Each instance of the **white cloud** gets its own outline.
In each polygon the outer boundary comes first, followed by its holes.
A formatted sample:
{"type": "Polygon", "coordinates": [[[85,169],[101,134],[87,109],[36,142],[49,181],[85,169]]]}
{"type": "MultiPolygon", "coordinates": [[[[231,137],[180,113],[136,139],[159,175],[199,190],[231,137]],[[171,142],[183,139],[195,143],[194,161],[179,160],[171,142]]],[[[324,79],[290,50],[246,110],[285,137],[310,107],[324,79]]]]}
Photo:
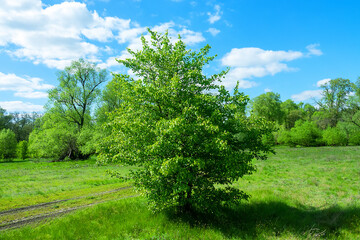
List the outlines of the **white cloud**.
{"type": "Polygon", "coordinates": [[[295,94],[290,97],[295,101],[299,102],[300,101],[304,101],[310,99],[316,98],[320,98],[321,96],[322,90],[308,90],[304,91],[299,94],[295,94]]]}
{"type": "Polygon", "coordinates": [[[307,46],[306,47],[307,51],[308,49],[308,56],[313,56],[311,55],[318,56],[319,56],[323,54],[323,52],[319,49],[317,48],[321,45],[317,44],[311,44],[307,46]]]}
{"type": "Polygon", "coordinates": [[[319,80],[316,85],[318,87],[320,87],[324,85],[330,81],[331,79],[330,78],[326,78],[326,79],[319,80]]]}
{"type": "Polygon", "coordinates": [[[81,57],[94,59],[104,50],[96,45],[87,41],[90,40],[101,42],[111,41],[117,39],[123,42],[127,41],[139,31],[138,27],[133,28],[129,19],[122,19],[115,17],[101,17],[95,12],[89,11],[85,3],[75,2],[71,1],[47,6],[43,4],[40,0],[23,0],[19,1],[7,0],[3,0],[0,12],[0,46],[6,47],[11,44],[16,47],[5,51],[10,55],[22,59],[29,60],[36,64],[44,64],[50,67],[62,69],[72,61],[81,57]]]}
{"type": "Polygon", "coordinates": [[[219,32],[220,34],[220,30],[219,30],[215,28],[210,28],[206,31],[209,32],[212,36],[216,36],[219,32]]]}
{"type": "Polygon", "coordinates": [[[215,13],[212,13],[208,12],[207,15],[209,16],[208,20],[210,24],[213,24],[221,19],[222,12],[221,9],[220,5],[215,5],[214,7],[215,13]]]}
{"type": "MultiPolygon", "coordinates": [[[[263,77],[269,75],[274,75],[280,72],[287,71],[292,71],[296,69],[290,68],[285,62],[287,62],[304,57],[304,53],[297,51],[279,51],[265,50],[258,48],[234,48],[221,59],[222,65],[227,66],[232,68],[227,75],[224,81],[224,85],[231,87],[235,86],[237,81],[240,80],[250,79],[256,77],[263,77]]],[[[254,82],[247,81],[247,84],[244,84],[245,88],[257,86],[258,85],[254,82]]]]}
{"type": "MultiPolygon", "coordinates": [[[[70,64],[74,60],[81,58],[90,59],[96,62],[101,63],[100,58],[101,57],[111,54],[108,47],[101,47],[99,44],[116,41],[120,44],[124,44],[128,43],[128,47],[136,50],[141,48],[141,43],[139,36],[144,33],[146,34],[146,27],[142,27],[138,24],[133,22],[129,19],[123,19],[116,17],[102,17],[95,11],[90,11],[84,3],[72,1],[66,1],[59,4],[47,5],[43,4],[40,0],[1,0],[0,17],[0,47],[4,47],[4,52],[16,58],[33,62],[35,64],[44,64],[51,68],[62,69],[70,64]]],[[[201,33],[192,31],[183,26],[177,25],[172,21],[152,27],[153,31],[164,32],[169,28],[169,35],[177,37],[180,33],[187,44],[192,45],[205,40],[201,33]]],[[[114,63],[113,59],[101,64],[105,66],[114,63]]],[[[126,55],[126,51],[123,51],[119,56],[126,55]]]]}
{"type": "Polygon", "coordinates": [[[39,78],[24,77],[20,77],[14,74],[5,74],[0,72],[0,91],[15,91],[14,95],[19,97],[30,98],[46,98],[48,94],[44,91],[51,89],[55,86],[48,84],[43,84],[42,82],[43,80],[39,78]]]}
{"type": "Polygon", "coordinates": [[[264,91],[265,93],[270,92],[272,92],[272,90],[268,88],[265,88],[264,91]]]}
{"type": "MultiPolygon", "coordinates": [[[[190,30],[183,26],[175,24],[175,23],[171,21],[169,22],[163,23],[155,26],[151,28],[151,30],[160,33],[165,33],[167,30],[169,37],[173,43],[177,41],[179,33],[183,42],[189,45],[194,45],[201,42],[205,41],[205,39],[201,33],[190,30]]],[[[140,37],[132,38],[127,48],[135,51],[142,49],[142,43],[140,37]]],[[[116,57],[116,59],[124,59],[132,57],[127,50],[123,50],[120,56],[116,57]]],[[[151,39],[150,33],[143,34],[143,35],[148,43],[151,39]]],[[[115,62],[114,58],[109,58],[107,61],[108,65],[115,62]]],[[[118,64],[116,61],[116,65],[118,64]]]]}
{"type": "Polygon", "coordinates": [[[2,108],[7,110],[7,112],[40,112],[44,111],[43,107],[42,105],[38,105],[27,102],[17,101],[2,101],[1,100],[0,105],[2,108]]]}

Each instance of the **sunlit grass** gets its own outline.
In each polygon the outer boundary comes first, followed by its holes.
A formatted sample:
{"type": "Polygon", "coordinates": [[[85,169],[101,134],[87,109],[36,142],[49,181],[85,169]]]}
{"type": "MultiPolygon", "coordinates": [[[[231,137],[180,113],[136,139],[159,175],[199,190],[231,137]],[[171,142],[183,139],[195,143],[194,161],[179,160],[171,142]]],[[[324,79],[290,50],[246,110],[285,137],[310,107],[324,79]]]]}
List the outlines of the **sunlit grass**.
{"type": "Polygon", "coordinates": [[[259,170],[254,174],[246,176],[234,185],[253,196],[248,202],[244,202],[237,207],[220,209],[213,215],[200,214],[190,215],[180,215],[169,212],[165,212],[154,214],[147,209],[146,202],[143,198],[128,199],[105,203],[76,212],[34,227],[30,226],[15,230],[0,232],[0,239],[319,239],[360,239],[360,147],[325,147],[323,148],[277,148],[277,154],[264,161],[254,161],[259,170]]]}

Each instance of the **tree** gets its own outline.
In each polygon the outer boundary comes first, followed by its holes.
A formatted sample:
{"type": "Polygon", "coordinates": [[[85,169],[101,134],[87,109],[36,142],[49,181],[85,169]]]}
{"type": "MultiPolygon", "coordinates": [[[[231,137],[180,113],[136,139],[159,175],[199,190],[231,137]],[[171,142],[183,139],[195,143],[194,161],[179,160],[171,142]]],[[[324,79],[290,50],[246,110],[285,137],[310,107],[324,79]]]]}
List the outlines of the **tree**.
{"type": "Polygon", "coordinates": [[[24,140],[22,141],[20,141],[17,146],[17,153],[19,158],[23,160],[27,158],[28,152],[28,142],[24,140]]]}
{"type": "Polygon", "coordinates": [[[10,127],[11,125],[12,115],[8,115],[6,114],[6,110],[0,107],[0,130],[5,129],[11,128],[10,127]]]}
{"type": "Polygon", "coordinates": [[[305,113],[304,112],[301,108],[302,104],[298,105],[293,101],[289,99],[281,103],[281,108],[284,115],[284,125],[287,130],[288,130],[294,127],[296,121],[304,118],[305,113]]]}
{"type": "Polygon", "coordinates": [[[76,125],[72,124],[72,125],[67,122],[61,117],[59,113],[48,111],[42,118],[38,120],[37,125],[34,130],[30,135],[29,140],[29,153],[34,157],[55,158],[58,160],[62,160],[66,158],[74,159],[87,156],[80,152],[77,142],[77,137],[78,129],[76,125]]]}
{"type": "Polygon", "coordinates": [[[338,79],[333,79],[321,86],[322,90],[322,100],[317,102],[321,110],[325,112],[329,121],[329,126],[334,128],[341,118],[343,110],[346,108],[346,104],[350,93],[353,89],[353,84],[348,79],[336,78],[338,79]]]}
{"type": "Polygon", "coordinates": [[[281,124],[283,120],[284,114],[283,110],[281,109],[281,105],[280,94],[271,92],[267,92],[258,96],[253,100],[252,105],[252,113],[256,116],[260,116],[265,118],[266,120],[276,122],[280,124],[281,124]]]}
{"type": "MultiPolygon", "coordinates": [[[[58,74],[59,86],[49,91],[49,102],[47,106],[47,111],[35,130],[31,135],[30,140],[30,151],[34,156],[50,157],[54,157],[60,160],[67,158],[74,159],[85,159],[92,153],[89,147],[82,148],[84,136],[83,131],[89,132],[91,127],[92,107],[100,93],[100,85],[107,80],[107,72],[96,67],[96,65],[81,59],[78,61],[73,61],[71,65],[58,74]]],[[[86,136],[92,136],[88,134],[86,136]]]]}
{"type": "Polygon", "coordinates": [[[12,158],[16,156],[16,148],[17,144],[16,140],[15,133],[13,132],[9,129],[4,129],[0,131],[0,159],[7,159],[12,158]]]}
{"type": "Polygon", "coordinates": [[[59,86],[49,91],[49,97],[50,105],[60,113],[60,116],[70,123],[75,123],[80,130],[89,120],[91,106],[94,102],[100,93],[99,86],[107,80],[107,71],[96,67],[96,65],[79,58],[79,61],[73,61],[72,64],[63,71],[58,73],[59,86]]]}
{"type": "Polygon", "coordinates": [[[262,144],[262,136],[271,132],[265,121],[254,118],[248,118],[245,114],[245,108],[249,98],[235,88],[233,96],[222,86],[215,85],[225,76],[226,71],[207,77],[202,72],[203,67],[215,58],[207,56],[211,47],[207,45],[198,52],[187,50],[181,39],[172,44],[167,34],[161,35],[149,30],[151,37],[150,43],[142,37],[142,50],[136,52],[129,50],[132,58],[118,61],[128,67],[139,77],[135,80],[125,75],[114,75],[121,87],[120,98],[122,102],[117,110],[110,115],[111,135],[103,140],[100,158],[105,162],[112,161],[141,167],[126,176],[133,179],[136,187],[148,198],[151,207],[156,210],[178,206],[183,210],[198,209],[210,211],[221,203],[232,203],[249,198],[247,194],[230,185],[244,175],[252,173],[256,168],[252,165],[252,158],[266,158],[266,153],[270,152],[270,147],[262,144]]]}

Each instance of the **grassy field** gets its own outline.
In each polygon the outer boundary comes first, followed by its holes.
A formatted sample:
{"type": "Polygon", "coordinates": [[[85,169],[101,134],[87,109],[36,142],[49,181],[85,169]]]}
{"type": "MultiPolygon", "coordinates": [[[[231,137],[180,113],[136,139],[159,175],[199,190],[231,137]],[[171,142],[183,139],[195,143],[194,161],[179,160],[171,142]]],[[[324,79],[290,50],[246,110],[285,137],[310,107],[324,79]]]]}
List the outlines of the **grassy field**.
{"type": "MultiPolygon", "coordinates": [[[[323,147],[321,148],[277,148],[277,154],[271,156],[265,161],[255,161],[258,170],[255,174],[245,177],[234,185],[252,195],[251,200],[231,209],[222,209],[215,215],[206,215],[198,214],[196,217],[165,212],[154,214],[147,210],[145,200],[140,197],[111,201],[71,213],[45,223],[0,232],[0,239],[318,239],[360,239],[360,147],[323,147]]],[[[106,169],[118,169],[116,165],[96,166],[92,160],[81,162],[49,163],[45,162],[26,162],[0,163],[0,209],[6,209],[49,200],[89,194],[99,191],[104,191],[126,185],[120,183],[104,174],[106,169]]],[[[114,199],[134,194],[129,190],[114,199]]]]}

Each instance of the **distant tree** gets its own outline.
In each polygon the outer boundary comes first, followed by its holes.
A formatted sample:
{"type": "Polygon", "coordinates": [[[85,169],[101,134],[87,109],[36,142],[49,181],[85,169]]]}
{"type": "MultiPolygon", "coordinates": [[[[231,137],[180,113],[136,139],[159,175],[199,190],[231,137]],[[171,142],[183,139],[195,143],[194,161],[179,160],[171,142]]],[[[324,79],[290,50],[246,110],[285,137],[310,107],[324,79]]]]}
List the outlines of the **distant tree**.
{"type": "Polygon", "coordinates": [[[73,61],[72,64],[63,71],[59,72],[58,77],[59,84],[58,87],[54,88],[49,91],[49,103],[50,107],[55,108],[60,114],[60,116],[70,123],[75,123],[78,127],[80,129],[86,124],[89,117],[92,105],[100,93],[99,86],[107,80],[107,71],[96,67],[96,65],[81,59],[77,61],[73,61]]]}
{"type": "Polygon", "coordinates": [[[212,212],[218,204],[238,203],[241,199],[248,198],[246,194],[231,185],[244,175],[252,173],[255,169],[252,163],[252,158],[266,158],[266,153],[270,151],[270,146],[262,144],[262,136],[270,132],[269,126],[265,121],[254,118],[248,118],[245,114],[245,108],[249,98],[236,89],[232,95],[223,87],[216,85],[225,75],[225,71],[208,77],[203,74],[203,67],[215,57],[207,57],[210,47],[206,46],[198,52],[187,50],[185,44],[180,40],[175,43],[171,42],[167,34],[161,35],[150,31],[152,41],[148,43],[142,36],[143,49],[136,52],[129,50],[133,58],[118,61],[133,71],[140,78],[136,80],[124,75],[115,75],[122,91],[120,97],[123,101],[118,109],[110,115],[111,135],[104,139],[101,151],[102,161],[113,161],[128,165],[141,166],[128,177],[133,178],[136,188],[149,199],[150,206],[157,210],[179,206],[182,210],[199,209],[212,212]]]}
{"type": "Polygon", "coordinates": [[[331,80],[320,87],[323,89],[322,94],[322,99],[316,103],[320,106],[320,109],[326,113],[329,120],[329,126],[334,128],[340,120],[342,115],[343,110],[346,108],[346,104],[350,93],[353,89],[353,84],[347,79],[338,78],[331,80]]]}
{"type": "Polygon", "coordinates": [[[0,158],[3,159],[7,159],[12,158],[16,156],[16,148],[17,144],[16,140],[15,133],[13,132],[9,129],[4,129],[0,131],[0,158]]]}
{"type": "MultiPolygon", "coordinates": [[[[101,92],[99,87],[107,78],[107,72],[96,67],[96,65],[81,59],[77,61],[73,61],[71,65],[60,72],[58,76],[59,84],[57,87],[49,91],[49,102],[47,106],[47,111],[35,130],[31,135],[29,143],[31,153],[38,156],[53,157],[60,159],[70,158],[71,159],[83,159],[89,156],[89,148],[82,148],[79,139],[83,130],[88,132],[92,125],[91,121],[92,115],[93,105],[101,92]]],[[[92,140],[89,137],[88,141],[92,140]]]]}
{"type": "Polygon", "coordinates": [[[283,122],[284,113],[281,107],[281,103],[280,96],[278,93],[268,92],[255,97],[253,100],[251,110],[252,108],[252,114],[256,116],[264,117],[266,120],[276,122],[280,124],[283,122]]]}
{"type": "Polygon", "coordinates": [[[347,145],[348,141],[347,138],[346,133],[342,131],[338,128],[337,127],[331,128],[329,126],[329,128],[323,131],[323,139],[326,145],[331,146],[343,146],[347,145]]]}
{"type": "Polygon", "coordinates": [[[99,106],[96,111],[96,119],[99,124],[104,123],[108,121],[108,114],[112,112],[119,108],[122,102],[122,99],[120,98],[121,94],[121,82],[120,84],[117,77],[115,77],[105,86],[102,92],[102,93],[99,106]]]}
{"type": "Polygon", "coordinates": [[[32,157],[38,157],[62,159],[69,158],[74,159],[82,157],[86,157],[87,156],[80,153],[79,147],[77,143],[77,137],[78,129],[76,125],[70,124],[61,117],[60,118],[59,113],[54,113],[48,112],[38,121],[37,125],[38,125],[30,135],[29,140],[29,152],[32,157]]]}
{"type": "Polygon", "coordinates": [[[22,159],[23,160],[27,158],[28,152],[28,142],[24,140],[22,141],[20,141],[17,146],[17,150],[18,158],[22,159]]]}
{"type": "Polygon", "coordinates": [[[291,144],[295,145],[306,146],[304,147],[317,146],[322,145],[322,134],[321,130],[317,128],[316,124],[314,122],[302,121],[300,120],[295,123],[295,127],[291,129],[290,133],[291,139],[291,144]]]}
{"type": "Polygon", "coordinates": [[[36,119],[40,117],[40,115],[39,114],[34,112],[35,113],[28,114],[30,113],[22,113],[22,114],[15,112],[16,113],[11,113],[12,119],[11,123],[10,128],[15,134],[18,142],[23,141],[27,141],[29,137],[30,134],[34,128],[36,119]]]}
{"type": "Polygon", "coordinates": [[[12,115],[6,114],[6,110],[0,107],[0,130],[5,129],[9,129],[11,126],[12,115]]]}
{"type": "Polygon", "coordinates": [[[294,127],[296,121],[304,118],[305,113],[304,112],[295,102],[289,99],[281,103],[281,108],[284,115],[284,124],[285,128],[289,130],[290,129],[293,127],[294,127]]]}

